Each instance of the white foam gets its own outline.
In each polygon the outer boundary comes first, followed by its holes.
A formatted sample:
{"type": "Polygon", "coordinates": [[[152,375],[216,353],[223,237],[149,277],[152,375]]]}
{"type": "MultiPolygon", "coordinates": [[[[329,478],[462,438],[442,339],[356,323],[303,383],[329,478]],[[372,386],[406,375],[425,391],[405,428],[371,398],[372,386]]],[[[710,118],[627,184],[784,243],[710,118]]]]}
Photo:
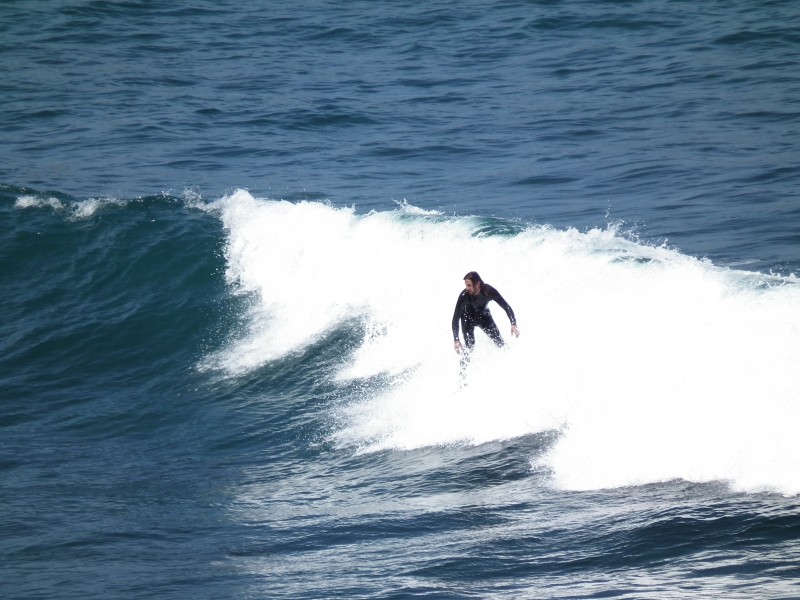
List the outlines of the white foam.
{"type": "Polygon", "coordinates": [[[27,195],[23,195],[16,200],[15,205],[18,208],[40,208],[44,207],[59,211],[65,210],[68,219],[75,220],[80,220],[92,218],[100,211],[108,207],[115,207],[124,206],[131,201],[112,197],[100,198],[89,198],[84,200],[66,203],[54,197],[43,197],[27,195]]]}
{"type": "Polygon", "coordinates": [[[42,198],[42,197],[27,195],[18,197],[15,203],[15,207],[20,208],[35,208],[46,207],[55,210],[62,210],[64,207],[63,203],[57,198],[53,197],[42,198]]]}
{"type": "MultiPolygon", "coordinates": [[[[613,229],[583,232],[532,227],[511,235],[480,235],[481,220],[410,211],[407,204],[396,210],[365,215],[320,203],[259,200],[240,190],[218,204],[228,235],[228,281],[256,297],[249,334],[217,356],[221,366],[237,374],[303,348],[348,319],[360,319],[366,332],[359,348],[344,359],[334,381],[344,384],[382,374],[395,378],[392,386],[368,388],[338,408],[337,443],[366,451],[459,443],[475,444],[555,429],[563,432],[547,457],[531,457],[549,467],[556,486],[572,489],[615,487],[680,478],[696,481],[725,480],[738,489],[800,493],[800,436],[793,430],[800,414],[797,375],[800,370],[800,286],[791,281],[718,267],[667,248],[648,247],[623,238],[613,229]],[[458,358],[451,347],[450,320],[463,273],[474,269],[500,290],[516,311],[522,336],[499,351],[480,333],[467,388],[458,391],[458,358]]],[[[495,306],[494,316],[508,340],[508,318],[495,306]]]]}
{"type": "Polygon", "coordinates": [[[115,207],[125,206],[129,201],[117,198],[109,197],[105,198],[91,198],[76,202],[73,207],[71,217],[76,220],[87,219],[94,217],[98,212],[110,206],[115,207]]]}

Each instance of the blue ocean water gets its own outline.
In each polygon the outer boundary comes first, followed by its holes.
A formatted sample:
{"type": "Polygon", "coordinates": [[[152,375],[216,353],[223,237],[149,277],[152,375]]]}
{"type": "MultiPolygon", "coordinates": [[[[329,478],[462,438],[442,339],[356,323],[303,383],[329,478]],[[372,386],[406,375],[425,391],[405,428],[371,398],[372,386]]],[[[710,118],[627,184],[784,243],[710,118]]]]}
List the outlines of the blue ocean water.
{"type": "Polygon", "coordinates": [[[332,2],[12,0],[0,4],[0,564],[2,598],[800,598],[800,442],[797,434],[800,358],[800,9],[795,1],[667,1],[332,2]],[[493,311],[509,345],[499,350],[479,333],[466,387],[461,387],[449,327],[463,273],[473,269],[498,288],[515,309],[522,335],[510,340],[506,315],[493,311]]]}

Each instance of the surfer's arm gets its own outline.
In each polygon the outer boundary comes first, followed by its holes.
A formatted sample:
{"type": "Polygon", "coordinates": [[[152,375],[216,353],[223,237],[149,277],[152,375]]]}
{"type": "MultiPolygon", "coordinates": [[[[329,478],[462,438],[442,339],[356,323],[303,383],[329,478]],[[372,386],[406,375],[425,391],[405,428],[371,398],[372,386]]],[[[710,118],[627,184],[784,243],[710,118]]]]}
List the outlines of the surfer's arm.
{"type": "Polygon", "coordinates": [[[492,294],[491,298],[505,311],[511,324],[511,332],[513,336],[518,337],[519,333],[515,316],[512,308],[496,289],[492,288],[492,294]]]}
{"type": "Polygon", "coordinates": [[[510,306],[495,288],[492,291],[491,299],[493,300],[504,310],[508,317],[513,328],[517,326],[515,315],[512,308],[510,306]]]}

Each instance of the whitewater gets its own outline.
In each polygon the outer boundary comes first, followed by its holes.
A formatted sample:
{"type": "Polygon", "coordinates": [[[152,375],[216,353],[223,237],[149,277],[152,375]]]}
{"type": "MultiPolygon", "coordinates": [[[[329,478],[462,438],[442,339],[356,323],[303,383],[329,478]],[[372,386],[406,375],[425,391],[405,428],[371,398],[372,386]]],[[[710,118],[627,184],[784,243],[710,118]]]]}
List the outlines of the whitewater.
{"type": "Polygon", "coordinates": [[[200,365],[234,378],[320,343],[331,332],[344,327],[358,337],[354,345],[328,348],[333,367],[318,376],[332,379],[342,394],[328,410],[335,444],[361,452],[483,443],[550,431],[558,433],[545,456],[531,458],[531,468],[545,469],[550,484],[569,491],[614,488],[680,479],[695,482],[725,481],[735,490],[800,494],[800,442],[794,426],[799,416],[796,375],[800,370],[800,289],[796,277],[771,276],[719,266],[668,247],[643,244],[619,224],[583,232],[492,218],[448,215],[399,202],[397,209],[365,213],[320,202],[291,202],[258,198],[241,189],[207,207],[224,222],[226,277],[232,288],[249,298],[246,325],[240,335],[200,365]],[[464,273],[475,269],[502,292],[516,312],[522,335],[510,340],[506,316],[495,305],[494,316],[510,343],[499,351],[480,333],[467,387],[460,389],[448,325],[464,273]]]}

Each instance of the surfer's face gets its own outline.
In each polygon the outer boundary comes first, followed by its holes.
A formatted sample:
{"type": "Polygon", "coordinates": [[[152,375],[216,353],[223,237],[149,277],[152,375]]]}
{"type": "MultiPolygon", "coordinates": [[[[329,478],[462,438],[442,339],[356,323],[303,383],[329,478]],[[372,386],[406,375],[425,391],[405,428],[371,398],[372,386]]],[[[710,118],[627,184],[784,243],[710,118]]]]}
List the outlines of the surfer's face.
{"type": "Polygon", "coordinates": [[[464,280],[466,292],[471,296],[475,295],[479,292],[480,288],[480,283],[473,284],[472,280],[466,279],[464,280]]]}

